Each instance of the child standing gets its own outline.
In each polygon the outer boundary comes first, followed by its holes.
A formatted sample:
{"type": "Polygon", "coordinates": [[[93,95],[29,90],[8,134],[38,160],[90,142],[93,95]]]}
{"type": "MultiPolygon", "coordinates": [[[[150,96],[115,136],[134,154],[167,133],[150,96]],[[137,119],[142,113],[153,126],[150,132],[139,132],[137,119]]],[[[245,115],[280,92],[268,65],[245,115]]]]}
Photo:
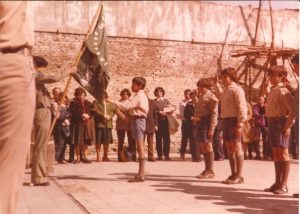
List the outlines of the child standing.
{"type": "Polygon", "coordinates": [[[272,192],[275,194],[283,194],[288,192],[287,183],[289,173],[290,165],[290,159],[288,150],[289,146],[290,131],[295,119],[296,115],[295,102],[291,94],[287,88],[283,86],[282,81],[286,73],[286,69],[282,66],[274,66],[270,68],[268,73],[270,81],[272,85],[271,89],[267,97],[266,114],[268,122],[269,130],[269,139],[272,146],[273,157],[275,168],[275,183],[270,187],[265,189],[266,192],[272,192]]]}
{"type": "Polygon", "coordinates": [[[146,119],[149,108],[148,99],[143,89],[145,88],[146,84],[146,80],[142,77],[136,77],[132,79],[132,84],[131,89],[133,94],[127,103],[123,103],[116,101],[114,104],[122,110],[130,110],[130,117],[132,136],[135,140],[137,147],[138,152],[139,168],[138,174],[132,179],[127,180],[130,182],[143,182],[145,179],[145,157],[144,144],[144,140],[146,125],[146,119]]]}

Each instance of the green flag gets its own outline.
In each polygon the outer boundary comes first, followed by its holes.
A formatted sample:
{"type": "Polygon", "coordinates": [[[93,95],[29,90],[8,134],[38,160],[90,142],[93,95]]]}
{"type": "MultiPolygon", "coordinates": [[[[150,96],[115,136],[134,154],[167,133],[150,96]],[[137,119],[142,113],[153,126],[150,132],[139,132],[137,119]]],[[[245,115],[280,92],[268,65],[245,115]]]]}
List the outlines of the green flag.
{"type": "Polygon", "coordinates": [[[103,8],[103,4],[100,7],[100,13],[94,29],[87,39],[85,43],[86,45],[84,49],[78,64],[76,73],[74,75],[75,80],[83,87],[93,96],[98,100],[102,99],[106,90],[109,80],[109,75],[107,57],[106,37],[105,30],[105,22],[103,8]]]}

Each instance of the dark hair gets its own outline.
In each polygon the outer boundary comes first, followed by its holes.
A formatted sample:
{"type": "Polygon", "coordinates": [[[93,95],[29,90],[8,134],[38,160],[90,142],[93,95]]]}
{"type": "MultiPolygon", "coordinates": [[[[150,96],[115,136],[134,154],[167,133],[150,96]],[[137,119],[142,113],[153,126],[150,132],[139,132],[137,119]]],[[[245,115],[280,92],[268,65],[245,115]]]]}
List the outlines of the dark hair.
{"type": "Polygon", "coordinates": [[[281,65],[275,65],[268,69],[268,75],[275,75],[281,77],[287,77],[287,71],[285,67],[281,65]]]}
{"type": "Polygon", "coordinates": [[[131,95],[131,91],[130,93],[129,89],[126,88],[124,89],[120,92],[120,96],[122,96],[126,93],[127,93],[129,98],[131,95]]]}
{"type": "MultiPolygon", "coordinates": [[[[68,105],[69,105],[69,99],[67,95],[65,97],[65,104],[68,105]]],[[[59,95],[59,99],[60,101],[64,93],[62,92],[60,92],[59,95]]]]}
{"type": "Polygon", "coordinates": [[[294,64],[298,64],[299,66],[299,53],[297,53],[291,60],[292,63],[294,64]]]}
{"type": "Polygon", "coordinates": [[[144,89],[145,85],[146,87],[146,82],[145,78],[141,77],[136,77],[132,79],[132,83],[133,83],[141,87],[141,89],[144,89]]]}
{"type": "Polygon", "coordinates": [[[154,91],[154,95],[157,97],[158,96],[158,92],[161,91],[162,91],[163,97],[165,94],[165,90],[161,87],[156,87],[154,91]]]}
{"type": "Polygon", "coordinates": [[[74,95],[75,97],[79,96],[83,94],[86,96],[87,95],[85,89],[84,89],[80,87],[79,87],[75,89],[74,95]]]}
{"type": "Polygon", "coordinates": [[[46,59],[40,56],[33,56],[33,61],[35,66],[39,68],[40,67],[47,67],[48,65],[48,63],[46,59]]]}
{"type": "Polygon", "coordinates": [[[221,75],[225,75],[229,77],[232,81],[237,82],[237,73],[235,69],[231,67],[228,67],[226,68],[221,71],[221,75]]]}
{"type": "Polygon", "coordinates": [[[185,91],[184,89],[184,95],[188,94],[186,93],[191,93],[191,90],[190,89],[186,89],[185,91]]]}
{"type": "Polygon", "coordinates": [[[201,86],[206,88],[210,88],[211,86],[211,85],[208,79],[206,78],[203,78],[199,79],[197,83],[197,87],[201,87],[201,86]]]}

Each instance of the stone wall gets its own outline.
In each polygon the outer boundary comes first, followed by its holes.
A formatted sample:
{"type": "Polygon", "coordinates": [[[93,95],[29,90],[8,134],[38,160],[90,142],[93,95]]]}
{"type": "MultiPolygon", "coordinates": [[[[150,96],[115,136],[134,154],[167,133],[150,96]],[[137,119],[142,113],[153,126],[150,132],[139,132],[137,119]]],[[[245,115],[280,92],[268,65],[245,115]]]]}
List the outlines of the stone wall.
{"type": "MultiPolygon", "coordinates": [[[[108,37],[108,55],[110,74],[111,80],[108,87],[108,92],[112,100],[119,99],[119,93],[124,88],[130,88],[131,84],[131,79],[136,76],[142,76],[146,78],[150,94],[154,99],[153,92],[156,86],[163,86],[166,91],[165,97],[170,99],[171,103],[177,105],[183,96],[183,91],[187,88],[196,88],[196,82],[201,77],[213,77],[217,68],[216,65],[216,58],[220,55],[221,48],[221,44],[198,43],[148,39],[143,39],[112,37],[108,37]]],[[[42,32],[36,32],[36,34],[34,54],[45,56],[49,62],[48,72],[55,73],[58,75],[63,75],[72,70],[75,61],[85,35],[75,34],[52,33],[42,32]]],[[[240,48],[242,46],[229,45],[225,47],[223,55],[223,67],[228,65],[236,67],[240,64],[239,59],[234,59],[230,57],[230,52],[235,49],[240,48]]],[[[173,149],[177,149],[180,142],[180,131],[171,138],[174,144],[173,149]]],[[[74,79],[68,93],[68,97],[73,97],[74,89],[79,86],[74,79]]],[[[60,83],[48,85],[49,90],[56,86],[64,88],[67,78],[64,78],[60,83]]],[[[92,101],[93,99],[89,94],[88,99],[92,101]]],[[[114,139],[117,139],[114,134],[114,139]]]]}

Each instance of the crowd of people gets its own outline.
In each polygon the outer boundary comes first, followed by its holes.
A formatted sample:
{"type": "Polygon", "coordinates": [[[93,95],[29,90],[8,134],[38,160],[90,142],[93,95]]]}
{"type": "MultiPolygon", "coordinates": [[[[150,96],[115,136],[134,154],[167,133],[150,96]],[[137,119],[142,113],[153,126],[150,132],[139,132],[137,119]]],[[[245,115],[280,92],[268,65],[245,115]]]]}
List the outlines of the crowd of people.
{"type": "MultiPolygon", "coordinates": [[[[202,78],[196,83],[197,89],[185,89],[184,94],[184,99],[179,102],[177,119],[181,119],[181,146],[179,151],[181,160],[186,160],[187,145],[189,144],[192,161],[197,162],[203,157],[205,168],[202,173],[195,177],[201,179],[214,177],[213,165],[214,161],[228,159],[230,164],[231,172],[230,176],[222,182],[226,184],[236,184],[244,182],[243,172],[243,161],[247,159],[266,160],[273,160],[275,164],[276,182],[270,187],[265,190],[279,194],[287,193],[287,182],[290,154],[298,160],[298,124],[293,121],[298,118],[298,112],[297,90],[293,91],[285,86],[287,72],[283,66],[273,66],[268,71],[270,82],[272,86],[269,91],[259,95],[256,103],[248,103],[243,89],[236,83],[236,70],[232,68],[223,69],[221,75],[221,82],[217,78],[213,84],[209,78],[202,78]]],[[[87,153],[87,147],[95,143],[96,151],[96,162],[101,161],[100,154],[100,148],[103,143],[103,152],[102,161],[110,161],[108,154],[109,144],[113,144],[113,118],[116,114],[117,151],[119,162],[130,160],[144,162],[139,166],[144,170],[145,155],[143,151],[137,158],[136,152],[141,153],[141,148],[145,147],[144,142],[147,137],[148,161],[170,161],[170,128],[172,121],[168,119],[175,112],[176,108],[165,96],[165,90],[162,86],[154,89],[155,99],[149,99],[149,92],[143,82],[142,90],[148,101],[143,101],[147,108],[140,108],[138,102],[133,103],[131,93],[138,94],[132,89],[123,89],[120,93],[120,99],[116,101],[109,100],[107,92],[102,100],[90,102],[86,98],[86,91],[80,87],[75,89],[74,96],[69,102],[67,97],[63,103],[53,132],[56,148],[56,159],[58,163],[91,163],[87,153]],[[145,122],[139,133],[132,132],[135,128],[131,121],[137,121],[144,118],[145,122]],[[67,162],[64,156],[67,143],[69,146],[69,158],[67,162]],[[141,111],[138,115],[133,115],[132,110],[141,111]],[[156,144],[157,155],[154,154],[154,144],[156,144]],[[127,146],[124,140],[127,135],[127,146]]],[[[59,88],[55,87],[53,91],[53,97],[51,103],[52,117],[54,117],[62,95],[59,88]]],[[[296,68],[298,61],[298,54],[292,60],[296,68]]],[[[144,173],[140,173],[138,181],[144,181],[144,173]]]]}
{"type": "MultiPolygon", "coordinates": [[[[69,163],[91,163],[88,153],[88,146],[96,144],[96,161],[100,161],[101,146],[103,143],[103,151],[102,161],[109,161],[108,152],[109,146],[112,142],[113,118],[117,114],[116,127],[118,139],[118,161],[131,160],[140,162],[138,173],[128,182],[143,182],[145,178],[145,156],[144,141],[147,136],[148,148],[148,161],[165,160],[170,162],[170,134],[177,128],[172,115],[176,109],[165,96],[165,89],[159,86],[154,90],[155,100],[150,99],[146,87],[146,80],[142,77],[132,78],[131,93],[128,88],[121,91],[119,101],[112,101],[106,93],[102,100],[90,101],[86,99],[86,90],[80,87],[75,89],[74,98],[69,100],[58,88],[54,88],[52,99],[45,84],[59,82],[63,77],[52,76],[44,72],[49,62],[42,57],[32,56],[31,52],[34,42],[32,11],[29,2],[25,1],[12,2],[2,1],[0,5],[0,30],[1,34],[0,45],[0,106],[1,112],[0,131],[0,213],[15,213],[18,198],[23,180],[26,156],[31,139],[32,123],[35,130],[34,135],[35,143],[33,151],[31,179],[34,186],[49,186],[46,157],[51,119],[57,119],[53,132],[56,147],[55,156],[57,162],[61,164],[65,163],[65,146],[69,145],[69,163]],[[157,158],[154,153],[154,136],[155,134],[157,158]],[[123,146],[127,135],[128,147],[123,146]]],[[[201,78],[196,84],[197,90],[184,90],[184,98],[179,105],[179,117],[182,121],[182,136],[180,152],[180,158],[185,159],[186,148],[189,141],[193,161],[199,161],[202,152],[205,168],[196,178],[214,178],[213,164],[215,159],[220,160],[228,157],[231,173],[222,183],[227,184],[239,184],[244,182],[243,171],[244,159],[253,158],[252,151],[256,153],[256,158],[273,159],[275,168],[275,182],[264,191],[276,194],[284,194],[288,192],[287,183],[290,166],[289,148],[294,158],[298,158],[299,128],[299,86],[295,91],[290,88],[287,79],[287,72],[284,66],[274,65],[268,69],[268,75],[271,86],[270,90],[257,98],[258,102],[254,105],[247,103],[244,90],[237,84],[237,71],[230,67],[223,69],[220,74],[221,81],[216,80],[213,84],[206,78],[201,78]],[[263,151],[260,155],[260,135],[262,135],[263,151]]],[[[299,55],[297,54],[291,60],[295,74],[299,77],[299,55]]]]}

